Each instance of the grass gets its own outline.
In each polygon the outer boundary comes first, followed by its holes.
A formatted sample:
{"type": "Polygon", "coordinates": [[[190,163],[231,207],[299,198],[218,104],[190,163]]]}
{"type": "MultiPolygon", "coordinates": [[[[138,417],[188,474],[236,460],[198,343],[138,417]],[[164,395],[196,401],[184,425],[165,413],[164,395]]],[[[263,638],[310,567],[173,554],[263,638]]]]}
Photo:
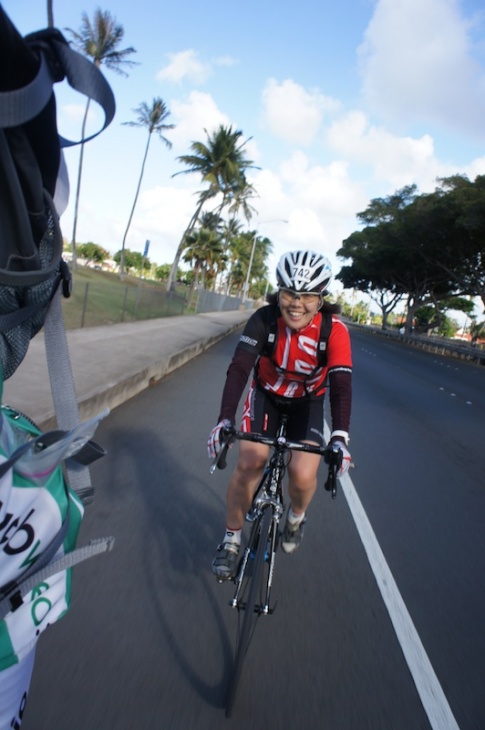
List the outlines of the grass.
{"type": "Polygon", "coordinates": [[[141,280],[127,275],[122,282],[117,274],[79,266],[73,275],[73,289],[70,299],[63,299],[63,310],[66,328],[73,329],[82,327],[112,324],[128,321],[175,315],[184,313],[186,291],[184,287],[180,287],[175,294],[168,294],[162,283],[141,280]]]}

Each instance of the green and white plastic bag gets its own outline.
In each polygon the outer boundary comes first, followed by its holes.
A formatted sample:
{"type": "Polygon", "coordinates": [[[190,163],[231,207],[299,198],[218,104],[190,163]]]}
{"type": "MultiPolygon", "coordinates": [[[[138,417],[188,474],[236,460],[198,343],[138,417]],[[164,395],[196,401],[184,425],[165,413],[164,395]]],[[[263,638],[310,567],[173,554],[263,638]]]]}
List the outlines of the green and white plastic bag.
{"type": "Polygon", "coordinates": [[[17,707],[22,707],[25,678],[20,671],[19,697],[12,696],[10,679],[14,665],[31,662],[30,658],[41,633],[61,617],[69,608],[71,596],[71,567],[44,578],[39,572],[40,580],[36,583],[35,565],[42,565],[42,556],[60,540],[46,567],[74,550],[83,514],[83,504],[67,484],[61,464],[66,459],[79,452],[91,438],[103,414],[67,432],[42,434],[30,420],[7,406],[0,406],[0,606],[5,607],[5,597],[13,582],[21,582],[30,569],[31,574],[29,589],[24,593],[21,585],[14,602],[0,623],[0,730],[11,727],[12,715],[3,717],[7,704],[17,707]],[[9,685],[9,699],[2,695],[2,672],[9,685]]]}

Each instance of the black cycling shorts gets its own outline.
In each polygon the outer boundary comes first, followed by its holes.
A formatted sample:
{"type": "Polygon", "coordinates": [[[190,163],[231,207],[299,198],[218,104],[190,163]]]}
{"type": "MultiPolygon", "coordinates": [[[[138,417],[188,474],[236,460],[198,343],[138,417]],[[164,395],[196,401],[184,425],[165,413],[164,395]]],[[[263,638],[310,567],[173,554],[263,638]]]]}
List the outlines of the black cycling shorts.
{"type": "Polygon", "coordinates": [[[256,386],[253,380],[245,402],[241,425],[241,430],[247,432],[256,432],[272,437],[276,436],[279,416],[281,412],[288,414],[287,429],[287,439],[295,441],[312,441],[324,447],[324,398],[313,398],[307,397],[291,399],[276,397],[256,386]]]}

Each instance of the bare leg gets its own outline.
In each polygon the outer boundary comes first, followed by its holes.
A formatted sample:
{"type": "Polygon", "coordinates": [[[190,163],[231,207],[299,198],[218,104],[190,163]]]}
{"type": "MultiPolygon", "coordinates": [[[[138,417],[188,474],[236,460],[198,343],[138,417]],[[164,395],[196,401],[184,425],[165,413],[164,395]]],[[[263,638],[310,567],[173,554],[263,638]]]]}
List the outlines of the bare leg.
{"type": "Polygon", "coordinates": [[[265,466],[269,450],[266,446],[242,440],[239,445],[239,456],[236,468],[229,482],[227,494],[227,526],[235,530],[243,528],[245,517],[250,507],[254,493],[265,466]]]}
{"type": "Polygon", "coordinates": [[[302,452],[293,452],[291,461],[288,468],[289,480],[288,487],[288,491],[292,509],[294,513],[301,514],[306,511],[315,493],[317,486],[317,473],[321,458],[319,455],[302,452]]]}

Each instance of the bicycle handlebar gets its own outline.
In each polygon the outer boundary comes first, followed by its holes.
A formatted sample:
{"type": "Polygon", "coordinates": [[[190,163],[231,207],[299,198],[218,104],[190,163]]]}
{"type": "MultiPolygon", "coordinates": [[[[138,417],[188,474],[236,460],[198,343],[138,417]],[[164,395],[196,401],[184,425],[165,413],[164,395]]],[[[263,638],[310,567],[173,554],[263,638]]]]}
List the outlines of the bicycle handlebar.
{"type": "Polygon", "coordinates": [[[232,427],[221,429],[221,437],[222,445],[210,468],[210,474],[214,473],[216,468],[223,469],[227,466],[227,450],[235,440],[245,440],[263,444],[280,451],[285,452],[291,450],[317,454],[323,457],[325,462],[328,466],[328,477],[323,488],[332,493],[332,498],[335,498],[337,486],[336,477],[341,465],[343,456],[341,449],[337,445],[321,446],[300,442],[294,442],[282,437],[268,437],[258,433],[248,433],[239,431],[232,427]]]}

